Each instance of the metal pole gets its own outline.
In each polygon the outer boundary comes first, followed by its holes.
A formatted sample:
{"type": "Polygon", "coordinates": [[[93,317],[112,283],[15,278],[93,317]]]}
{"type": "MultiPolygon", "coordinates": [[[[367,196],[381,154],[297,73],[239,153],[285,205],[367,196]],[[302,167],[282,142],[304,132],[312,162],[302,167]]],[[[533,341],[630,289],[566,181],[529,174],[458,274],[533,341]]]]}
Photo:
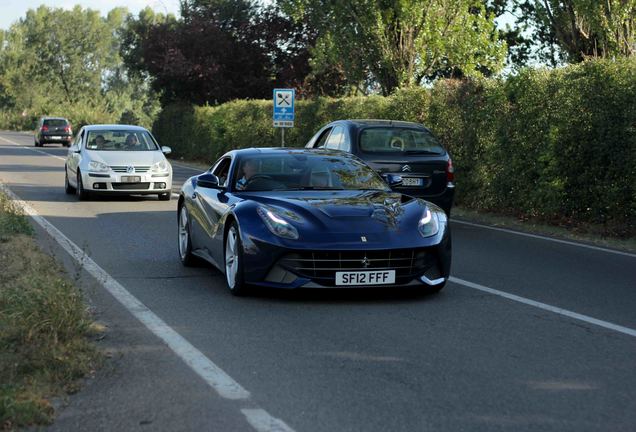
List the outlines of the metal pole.
{"type": "Polygon", "coordinates": [[[282,127],[281,130],[282,143],[282,147],[285,147],[285,127],[282,127]]]}

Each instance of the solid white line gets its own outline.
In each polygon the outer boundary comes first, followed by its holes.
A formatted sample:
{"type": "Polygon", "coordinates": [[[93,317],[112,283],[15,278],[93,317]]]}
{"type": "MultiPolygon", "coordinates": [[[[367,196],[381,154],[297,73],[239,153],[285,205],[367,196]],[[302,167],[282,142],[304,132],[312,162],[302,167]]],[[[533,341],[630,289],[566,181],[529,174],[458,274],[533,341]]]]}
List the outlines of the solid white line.
{"type": "Polygon", "coordinates": [[[22,200],[3,184],[0,184],[0,188],[39,225],[60,244],[63,249],[67,252],[132,314],[157,336],[195,372],[224,398],[235,400],[249,398],[250,393],[241,386],[202,353],[192,345],[114,279],[73,242],[28,204],[22,200]]]}
{"type": "Polygon", "coordinates": [[[202,173],[206,171],[206,169],[202,169],[186,165],[183,164],[179,162],[175,162],[174,160],[168,159],[168,161],[173,165],[182,168],[191,170],[197,172],[202,173]]]}
{"type": "Polygon", "coordinates": [[[0,140],[2,140],[8,143],[16,146],[21,147],[34,152],[39,153],[59,159],[66,162],[66,158],[65,158],[48,153],[28,146],[17,143],[11,140],[7,139],[3,137],[0,137],[0,140]]]}
{"type": "Polygon", "coordinates": [[[519,296],[491,288],[475,283],[451,276],[448,281],[462,285],[466,287],[478,290],[528,305],[564,316],[588,323],[631,336],[636,338],[636,330],[591,317],[564,309],[539,302],[519,296]]]}
{"type": "Polygon", "coordinates": [[[451,219],[451,222],[470,226],[488,229],[532,238],[545,240],[589,249],[599,251],[636,258],[636,254],[632,253],[609,249],[577,242],[564,240],[540,235],[527,233],[503,228],[496,227],[470,222],[455,219],[451,219]]]}
{"type": "Polygon", "coordinates": [[[293,432],[293,429],[280,420],[273,417],[263,409],[241,409],[242,412],[251,426],[258,432],[293,432]]]}

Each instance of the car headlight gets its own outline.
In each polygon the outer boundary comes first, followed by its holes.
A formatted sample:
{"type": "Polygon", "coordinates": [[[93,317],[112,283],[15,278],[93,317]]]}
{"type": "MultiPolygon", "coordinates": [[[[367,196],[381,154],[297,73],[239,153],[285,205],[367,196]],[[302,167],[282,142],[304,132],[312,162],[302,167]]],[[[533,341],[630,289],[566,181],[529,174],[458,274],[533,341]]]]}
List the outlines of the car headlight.
{"type": "Polygon", "coordinates": [[[168,165],[167,161],[163,160],[161,161],[156,163],[152,166],[151,171],[154,172],[164,172],[168,171],[168,165]]]}
{"type": "Polygon", "coordinates": [[[270,209],[261,206],[257,207],[257,212],[271,232],[277,236],[294,240],[300,238],[297,229],[282,217],[270,209]]]}
{"type": "Polygon", "coordinates": [[[90,160],[88,164],[89,170],[92,171],[102,172],[106,172],[110,171],[110,167],[108,165],[101,162],[97,161],[90,160]]]}
{"type": "Polygon", "coordinates": [[[430,237],[435,235],[439,232],[440,224],[439,217],[437,212],[433,213],[427,208],[424,214],[420,220],[418,224],[418,229],[420,233],[423,237],[430,237]]]}

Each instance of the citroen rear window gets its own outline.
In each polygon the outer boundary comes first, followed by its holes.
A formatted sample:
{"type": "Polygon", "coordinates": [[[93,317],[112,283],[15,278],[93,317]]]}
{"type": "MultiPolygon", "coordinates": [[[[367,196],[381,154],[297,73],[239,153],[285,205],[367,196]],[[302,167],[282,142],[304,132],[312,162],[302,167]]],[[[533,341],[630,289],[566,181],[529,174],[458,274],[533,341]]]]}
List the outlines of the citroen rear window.
{"type": "Polygon", "coordinates": [[[428,131],[421,129],[390,127],[377,127],[373,128],[367,128],[362,131],[360,137],[360,147],[363,152],[370,153],[413,154],[424,154],[441,155],[445,153],[445,150],[435,137],[428,131]]]}

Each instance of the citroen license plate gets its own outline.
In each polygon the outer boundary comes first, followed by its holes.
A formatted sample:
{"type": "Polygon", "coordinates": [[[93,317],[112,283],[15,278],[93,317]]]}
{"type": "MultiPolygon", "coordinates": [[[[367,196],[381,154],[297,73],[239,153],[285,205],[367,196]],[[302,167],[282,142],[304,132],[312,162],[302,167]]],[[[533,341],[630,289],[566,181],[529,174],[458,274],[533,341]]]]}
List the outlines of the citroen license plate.
{"type": "Polygon", "coordinates": [[[422,178],[412,177],[402,177],[402,186],[422,186],[423,184],[423,180],[422,178]]]}
{"type": "Polygon", "coordinates": [[[141,181],[141,177],[139,176],[122,176],[121,178],[121,182],[124,183],[138,183],[141,181]]]}
{"type": "Polygon", "coordinates": [[[340,272],[336,272],[336,277],[335,282],[337,286],[344,286],[349,285],[353,286],[358,285],[380,285],[395,284],[395,270],[380,270],[378,271],[362,271],[340,272]]]}

